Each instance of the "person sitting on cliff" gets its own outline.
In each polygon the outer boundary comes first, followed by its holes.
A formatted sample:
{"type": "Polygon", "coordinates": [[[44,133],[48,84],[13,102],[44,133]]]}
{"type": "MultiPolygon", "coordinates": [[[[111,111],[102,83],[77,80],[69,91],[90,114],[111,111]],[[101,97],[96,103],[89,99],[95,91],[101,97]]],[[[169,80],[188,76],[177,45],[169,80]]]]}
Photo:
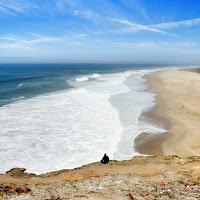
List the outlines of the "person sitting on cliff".
{"type": "Polygon", "coordinates": [[[101,163],[106,164],[110,163],[109,162],[109,158],[105,153],[104,156],[101,161],[101,163]]]}

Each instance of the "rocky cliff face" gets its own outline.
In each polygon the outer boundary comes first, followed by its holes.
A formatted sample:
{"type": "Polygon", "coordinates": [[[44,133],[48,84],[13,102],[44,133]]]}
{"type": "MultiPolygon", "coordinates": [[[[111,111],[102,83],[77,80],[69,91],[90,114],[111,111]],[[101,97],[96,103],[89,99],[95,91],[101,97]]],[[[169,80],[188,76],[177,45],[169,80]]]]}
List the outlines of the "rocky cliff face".
{"type": "Polygon", "coordinates": [[[35,199],[39,200],[46,199],[139,199],[200,199],[200,157],[180,158],[176,156],[150,156],[148,157],[135,157],[128,161],[110,161],[108,165],[106,165],[99,163],[94,163],[71,170],[63,170],[40,175],[37,175],[25,173],[25,169],[21,168],[16,168],[11,170],[5,174],[0,175],[0,191],[1,199],[35,199]]]}

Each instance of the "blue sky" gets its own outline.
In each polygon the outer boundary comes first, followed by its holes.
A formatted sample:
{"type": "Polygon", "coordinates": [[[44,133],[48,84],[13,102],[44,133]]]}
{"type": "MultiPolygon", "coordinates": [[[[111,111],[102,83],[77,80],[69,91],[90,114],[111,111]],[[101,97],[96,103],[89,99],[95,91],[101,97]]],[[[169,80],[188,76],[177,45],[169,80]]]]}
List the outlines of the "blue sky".
{"type": "Polygon", "coordinates": [[[103,63],[142,63],[175,64],[200,64],[200,0],[0,0],[0,63],[7,62],[48,62],[69,63],[73,62],[78,63],[82,62],[103,63]]]}

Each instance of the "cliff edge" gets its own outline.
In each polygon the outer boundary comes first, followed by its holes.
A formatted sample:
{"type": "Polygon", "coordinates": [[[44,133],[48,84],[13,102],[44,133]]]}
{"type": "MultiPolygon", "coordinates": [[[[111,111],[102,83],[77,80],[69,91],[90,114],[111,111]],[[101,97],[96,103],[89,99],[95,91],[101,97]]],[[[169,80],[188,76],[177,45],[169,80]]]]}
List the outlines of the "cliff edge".
{"type": "Polygon", "coordinates": [[[108,165],[105,165],[100,163],[94,163],[70,170],[64,170],[38,175],[26,173],[24,168],[16,168],[9,171],[5,174],[0,174],[0,199],[16,199],[20,200],[27,199],[47,200],[70,199],[150,199],[200,199],[200,157],[193,156],[186,158],[181,158],[177,156],[150,156],[146,157],[140,156],[127,161],[110,161],[108,165]]]}

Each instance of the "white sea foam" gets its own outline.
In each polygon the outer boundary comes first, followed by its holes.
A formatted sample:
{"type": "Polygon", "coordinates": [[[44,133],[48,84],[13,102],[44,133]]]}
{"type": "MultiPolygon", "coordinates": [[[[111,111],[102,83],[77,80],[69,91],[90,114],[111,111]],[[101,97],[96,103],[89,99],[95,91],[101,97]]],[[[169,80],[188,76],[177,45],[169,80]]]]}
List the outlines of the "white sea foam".
{"type": "Polygon", "coordinates": [[[19,87],[23,86],[24,83],[20,83],[19,85],[18,83],[18,88],[21,88],[19,87]]]}
{"type": "MultiPolygon", "coordinates": [[[[81,165],[100,160],[102,156],[106,151],[112,160],[114,154],[117,150],[117,145],[120,141],[120,137],[123,131],[123,126],[120,121],[118,111],[112,106],[108,100],[110,95],[111,89],[99,92],[95,91],[98,87],[98,83],[93,82],[96,88],[94,89],[88,85],[88,87],[63,91],[40,96],[30,99],[23,100],[0,108],[0,138],[1,142],[0,151],[0,173],[4,172],[14,167],[26,167],[28,172],[40,173],[67,168],[73,168],[81,165]]],[[[128,87],[123,85],[123,81],[127,75],[120,74],[114,76],[115,82],[118,86],[120,92],[128,87]]],[[[113,82],[109,80],[105,83],[108,87],[112,87],[113,82]]],[[[113,76],[111,76],[104,79],[106,80],[113,76]]],[[[117,92],[117,85],[114,90],[117,92]]],[[[99,87],[103,86],[101,82],[99,87]]]]}
{"type": "Polygon", "coordinates": [[[96,73],[88,76],[87,76],[76,78],[75,81],[79,81],[79,82],[91,80],[89,79],[96,79],[100,77],[100,75],[96,73]]]}
{"type": "MultiPolygon", "coordinates": [[[[100,160],[103,154],[107,153],[111,159],[128,159],[130,156],[138,154],[133,150],[133,141],[140,131],[138,119],[139,114],[145,109],[153,105],[153,94],[145,92],[140,92],[144,87],[144,80],[140,77],[150,71],[135,71],[130,72],[111,74],[106,74],[101,76],[93,75],[99,81],[94,80],[92,82],[84,82],[76,81],[72,83],[77,88],[40,96],[16,102],[6,106],[0,107],[0,139],[1,143],[0,150],[0,174],[14,167],[26,167],[28,172],[40,173],[67,168],[72,168],[100,160]]],[[[147,124],[146,129],[152,127],[147,124]]]]}
{"type": "Polygon", "coordinates": [[[118,150],[114,155],[114,159],[121,160],[130,159],[134,156],[139,155],[134,149],[133,141],[139,134],[145,130],[152,133],[161,132],[166,132],[161,127],[157,127],[154,125],[146,123],[142,123],[138,120],[141,113],[145,110],[149,109],[155,105],[154,100],[154,94],[145,91],[146,87],[144,81],[145,81],[142,77],[150,72],[154,70],[141,70],[139,71],[133,71],[129,77],[124,82],[124,83],[128,89],[128,91],[124,93],[119,93],[111,96],[110,100],[112,105],[119,111],[119,115],[121,123],[123,124],[124,130],[121,136],[120,142],[118,145],[118,150]]]}
{"type": "Polygon", "coordinates": [[[12,98],[12,100],[16,101],[17,100],[21,100],[25,98],[24,96],[20,96],[16,98],[12,98]]]}
{"type": "Polygon", "coordinates": [[[96,73],[96,74],[91,75],[90,78],[95,79],[95,78],[99,78],[100,76],[100,75],[96,73]]]}

